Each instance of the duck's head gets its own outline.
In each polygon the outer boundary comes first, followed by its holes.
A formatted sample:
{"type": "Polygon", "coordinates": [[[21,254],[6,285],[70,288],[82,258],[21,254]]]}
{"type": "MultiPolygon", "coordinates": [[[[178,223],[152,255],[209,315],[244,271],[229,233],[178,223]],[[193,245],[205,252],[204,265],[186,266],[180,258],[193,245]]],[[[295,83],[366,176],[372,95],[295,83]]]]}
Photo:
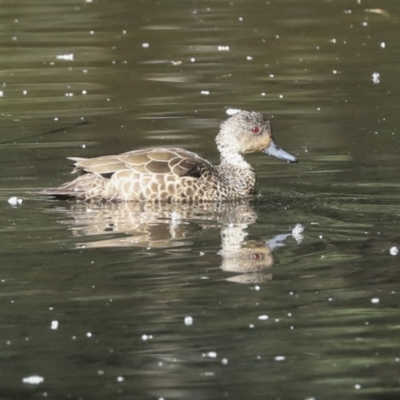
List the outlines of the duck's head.
{"type": "Polygon", "coordinates": [[[266,154],[291,163],[298,163],[297,158],[282,149],[276,145],[271,132],[270,123],[264,119],[263,115],[257,112],[252,112],[241,110],[229,118],[221,124],[220,131],[216,138],[217,146],[223,157],[228,157],[232,155],[250,153],[260,151],[266,154]]]}

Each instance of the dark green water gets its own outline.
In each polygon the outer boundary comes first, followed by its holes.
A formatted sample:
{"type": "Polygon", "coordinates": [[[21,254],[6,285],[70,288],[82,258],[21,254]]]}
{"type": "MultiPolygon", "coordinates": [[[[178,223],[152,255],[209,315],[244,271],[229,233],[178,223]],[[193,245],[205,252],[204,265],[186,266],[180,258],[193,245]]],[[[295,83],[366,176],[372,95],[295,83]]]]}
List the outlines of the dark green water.
{"type": "Polygon", "coordinates": [[[400,41],[399,30],[400,2],[392,0],[287,1],[137,1],[133,0],[0,1],[0,91],[0,197],[1,227],[0,304],[0,398],[5,399],[302,399],[398,399],[400,391],[399,256],[390,253],[400,246],[400,134],[399,93],[400,41]],[[240,204],[193,207],[134,205],[99,206],[52,201],[35,194],[36,190],[71,179],[67,156],[90,157],[149,146],[184,147],[218,163],[214,138],[227,107],[258,110],[270,118],[277,143],[300,159],[298,165],[287,165],[257,153],[247,157],[258,173],[261,196],[257,200],[240,204]],[[24,199],[21,206],[10,206],[7,200],[14,195],[24,199]],[[305,229],[301,234],[290,234],[298,223],[305,229]]]}

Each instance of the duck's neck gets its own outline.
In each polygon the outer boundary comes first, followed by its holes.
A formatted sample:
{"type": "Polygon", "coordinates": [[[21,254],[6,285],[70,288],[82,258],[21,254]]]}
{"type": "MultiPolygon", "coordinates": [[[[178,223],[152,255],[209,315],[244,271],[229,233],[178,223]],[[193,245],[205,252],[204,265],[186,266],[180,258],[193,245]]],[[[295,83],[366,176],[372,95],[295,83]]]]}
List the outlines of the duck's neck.
{"type": "Polygon", "coordinates": [[[229,166],[238,169],[248,170],[252,170],[252,168],[250,164],[243,158],[243,156],[237,153],[232,153],[226,154],[223,152],[221,152],[221,165],[229,166]]]}
{"type": "Polygon", "coordinates": [[[230,154],[226,156],[221,152],[221,163],[217,168],[221,180],[232,193],[231,197],[247,197],[256,193],[256,176],[250,164],[246,162],[244,158],[239,154],[230,154]]]}

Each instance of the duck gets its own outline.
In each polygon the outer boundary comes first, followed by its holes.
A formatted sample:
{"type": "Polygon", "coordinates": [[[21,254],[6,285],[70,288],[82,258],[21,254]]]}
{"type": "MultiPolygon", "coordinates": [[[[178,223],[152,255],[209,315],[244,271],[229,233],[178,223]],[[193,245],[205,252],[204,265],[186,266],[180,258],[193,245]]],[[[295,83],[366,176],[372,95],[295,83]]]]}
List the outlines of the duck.
{"type": "Polygon", "coordinates": [[[80,201],[101,202],[124,202],[131,201],[170,202],[174,203],[226,201],[250,198],[257,194],[257,181],[255,171],[242,155],[259,151],[289,163],[298,163],[297,158],[284,150],[276,144],[271,131],[270,123],[260,112],[240,110],[221,123],[215,142],[220,155],[220,165],[215,165],[193,152],[180,148],[149,148],[130,151],[117,155],[109,155],[92,158],[67,157],[75,163],[72,173],[81,173],[78,177],[57,187],[44,189],[41,193],[59,198],[68,198],[80,201]]]}

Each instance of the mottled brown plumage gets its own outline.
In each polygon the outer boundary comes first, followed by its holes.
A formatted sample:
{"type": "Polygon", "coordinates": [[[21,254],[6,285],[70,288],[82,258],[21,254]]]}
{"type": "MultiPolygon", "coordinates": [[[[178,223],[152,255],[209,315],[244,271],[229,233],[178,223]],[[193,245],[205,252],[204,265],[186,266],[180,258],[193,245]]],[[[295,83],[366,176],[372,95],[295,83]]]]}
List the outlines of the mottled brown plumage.
{"type": "Polygon", "coordinates": [[[162,148],[135,150],[118,155],[106,156],[88,159],[82,158],[68,158],[75,162],[73,173],[80,172],[81,176],[56,188],[45,189],[42,193],[57,196],[65,196],[87,201],[168,201],[173,202],[196,201],[211,201],[226,200],[250,197],[256,193],[256,176],[251,166],[243,159],[242,154],[260,151],[290,162],[297,162],[296,158],[276,146],[273,140],[269,124],[260,113],[240,111],[222,123],[216,141],[221,157],[221,165],[215,166],[191,151],[175,148],[162,148]]]}

